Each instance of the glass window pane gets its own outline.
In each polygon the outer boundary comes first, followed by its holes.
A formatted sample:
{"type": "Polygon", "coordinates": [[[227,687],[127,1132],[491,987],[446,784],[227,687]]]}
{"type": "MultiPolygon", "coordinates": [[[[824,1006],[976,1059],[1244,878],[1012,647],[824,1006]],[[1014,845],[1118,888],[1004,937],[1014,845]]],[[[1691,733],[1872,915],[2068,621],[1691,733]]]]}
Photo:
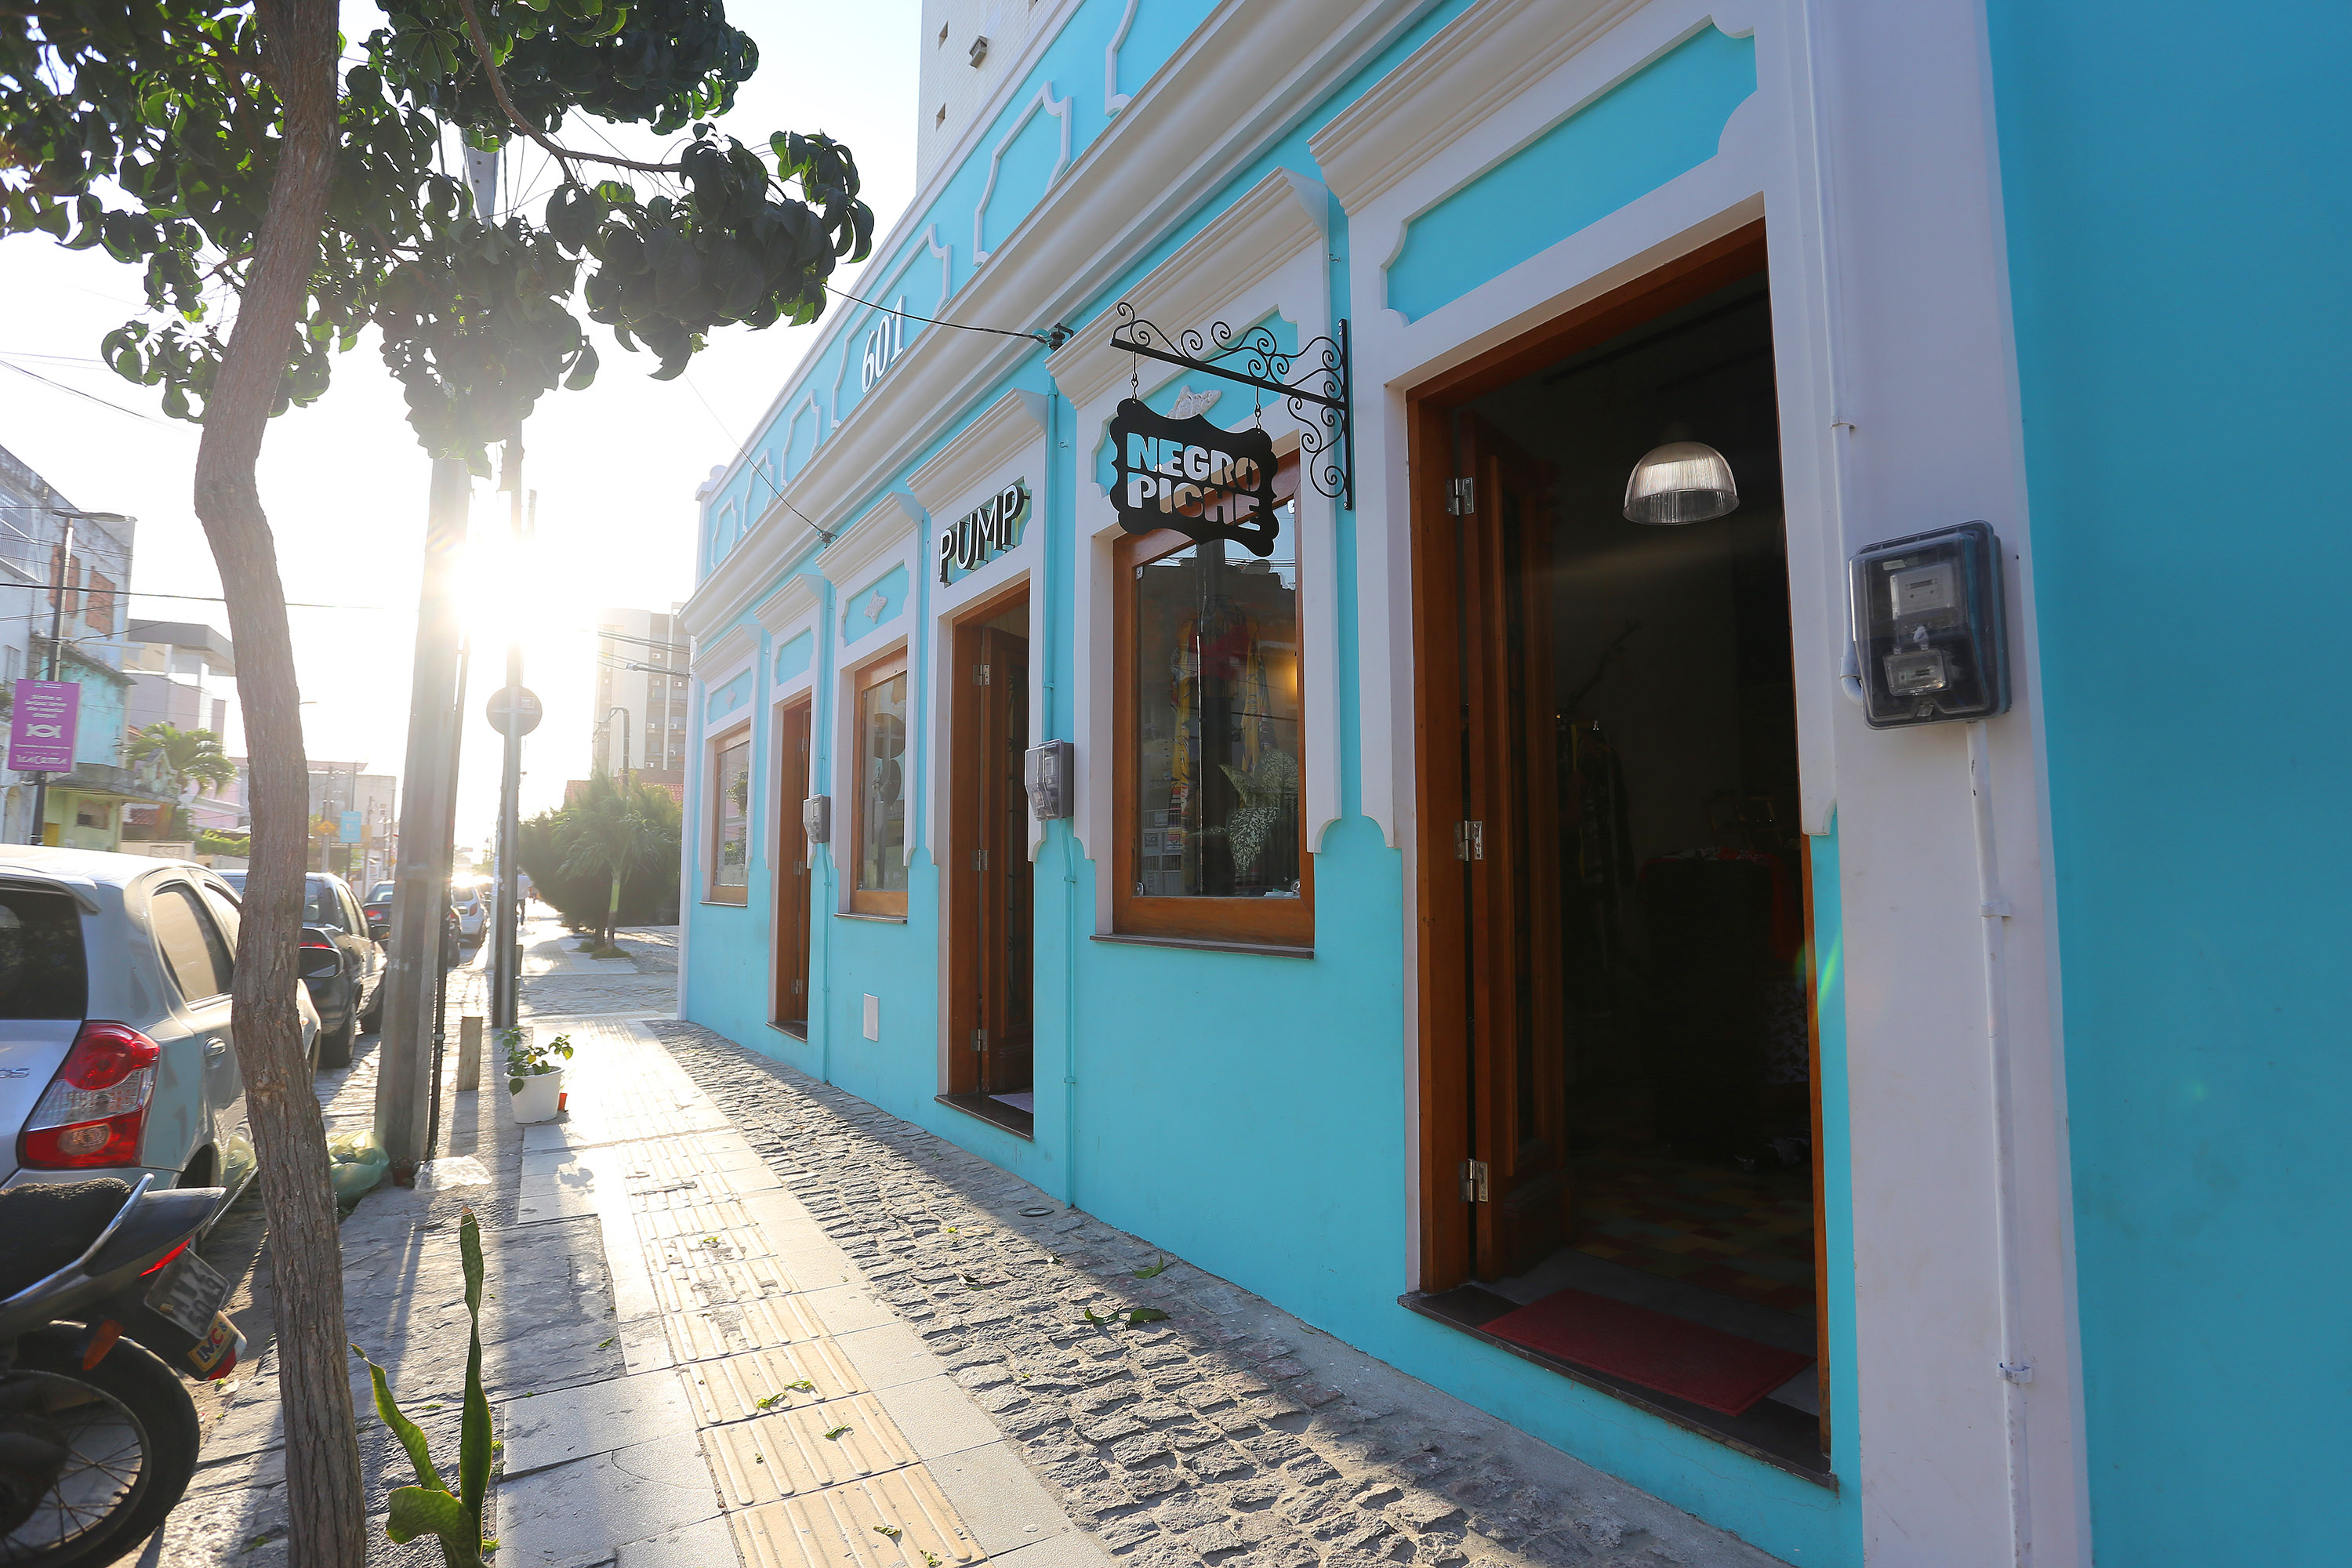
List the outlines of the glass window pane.
{"type": "Polygon", "coordinates": [[[175,882],[158,889],[150,900],[150,924],[170,971],[184,997],[193,1002],[227,993],[231,980],[231,961],[222,938],[189,888],[175,882]]]}
{"type": "Polygon", "coordinates": [[[748,735],[719,749],[717,770],[717,836],[712,882],[714,889],[748,889],[750,743],[748,735]]]}
{"type": "Polygon", "coordinates": [[[18,889],[0,889],[0,1019],[80,1019],[84,1015],[87,990],[86,962],[79,908],[67,895],[18,889]]]}
{"type": "Polygon", "coordinates": [[[1275,555],[1263,561],[1223,541],[1198,543],[1136,568],[1135,599],[1138,818],[1137,893],[1164,897],[1298,897],[1300,879],[1300,695],[1295,509],[1286,501],[1275,555]]]}
{"type": "Polygon", "coordinates": [[[861,793],[856,888],[860,890],[903,892],[908,886],[905,858],[905,757],[908,675],[904,671],[859,692],[858,730],[861,793]]]}

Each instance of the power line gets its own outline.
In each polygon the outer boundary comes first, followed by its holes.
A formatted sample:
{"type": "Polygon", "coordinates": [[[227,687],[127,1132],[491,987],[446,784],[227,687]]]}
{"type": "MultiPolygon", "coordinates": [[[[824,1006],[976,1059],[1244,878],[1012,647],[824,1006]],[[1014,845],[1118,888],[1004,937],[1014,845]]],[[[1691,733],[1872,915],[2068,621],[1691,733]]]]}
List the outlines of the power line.
{"type": "Polygon", "coordinates": [[[1030,339],[1050,348],[1058,348],[1069,334],[1068,329],[1058,325],[1047,331],[1004,329],[955,322],[908,312],[853,295],[834,288],[829,282],[824,285],[828,291],[844,300],[908,320],[964,331],[1030,339]]]}
{"type": "Polygon", "coordinates": [[[56,389],[118,413],[148,423],[160,425],[163,422],[51,379],[4,357],[0,357],[0,365],[56,389]]]}

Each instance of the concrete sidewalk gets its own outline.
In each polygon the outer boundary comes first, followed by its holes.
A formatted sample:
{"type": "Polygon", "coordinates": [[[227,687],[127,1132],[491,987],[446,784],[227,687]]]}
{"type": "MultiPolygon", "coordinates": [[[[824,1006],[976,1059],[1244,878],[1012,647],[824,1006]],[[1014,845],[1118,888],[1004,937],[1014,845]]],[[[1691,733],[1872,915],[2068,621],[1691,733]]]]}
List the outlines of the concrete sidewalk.
{"type": "Polygon", "coordinates": [[[861,1564],[867,1568],[939,1568],[992,1558],[1037,1568],[1077,1568],[1107,1559],[1070,1521],[944,1364],[871,1293],[864,1275],[643,1026],[599,1021],[575,1026],[569,1120],[525,1130],[517,1225],[593,1214],[608,1265],[625,1376],[500,1405],[507,1442],[500,1489],[499,1563],[543,1568],[615,1562],[623,1568],[861,1564]]]}
{"type": "MultiPolygon", "coordinates": [[[[494,1064],[480,1093],[456,1093],[449,1053],[437,1183],[371,1194],[341,1228],[348,1326],[441,1454],[454,1456],[467,1340],[456,1229],[463,1207],[481,1218],[488,1269],[483,1369],[503,1447],[485,1522],[502,1568],[959,1568],[991,1558],[1036,1568],[1768,1568],[1765,1554],[1301,1323],[1245,1291],[1100,1223],[930,1133],[698,1027],[660,1018],[671,983],[656,932],[631,975],[578,971],[542,931],[522,1003],[535,1034],[571,1036],[567,1115],[527,1129],[512,1124],[494,1064]]],[[[144,1568],[285,1563],[283,1436],[265,1251],[232,1306],[258,1337],[250,1369],[222,1394],[190,1494],[139,1560],[144,1568]]],[[[373,1563],[437,1563],[434,1542],[393,1547],[380,1533],[386,1494],[413,1477],[374,1413],[353,1360],[373,1563]]],[[[330,1128],[364,1126],[373,1105],[373,1037],[348,1072],[320,1079],[330,1128]]],[[[453,977],[452,1019],[478,1004],[478,970],[453,977]]],[[[215,1233],[220,1238],[258,1229],[251,1199],[215,1233]]]]}

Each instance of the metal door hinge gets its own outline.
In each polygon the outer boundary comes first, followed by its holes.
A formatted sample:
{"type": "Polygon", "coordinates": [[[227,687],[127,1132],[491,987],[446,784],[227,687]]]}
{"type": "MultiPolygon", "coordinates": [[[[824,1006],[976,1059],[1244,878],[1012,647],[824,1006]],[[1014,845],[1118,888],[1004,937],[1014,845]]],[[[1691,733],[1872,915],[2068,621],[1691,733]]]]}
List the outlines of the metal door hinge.
{"type": "Polygon", "coordinates": [[[1450,478],[1446,482],[1446,507],[1449,514],[1459,516],[1469,515],[1475,511],[1475,477],[1450,478]]]}
{"type": "Polygon", "coordinates": [[[1457,858],[1465,861],[1484,860],[1484,826],[1482,821],[1464,821],[1457,823],[1457,858]]]}
{"type": "Polygon", "coordinates": [[[985,663],[975,665],[973,679],[976,685],[986,686],[991,684],[992,677],[992,665],[985,663]]]}
{"type": "Polygon", "coordinates": [[[1489,1201],[1489,1166],[1486,1161],[1466,1160],[1461,1163],[1460,1172],[1463,1200],[1467,1203],[1485,1203],[1489,1201]]]}
{"type": "Polygon", "coordinates": [[[971,1039],[971,1049],[977,1053],[985,1051],[989,1031],[983,1028],[977,1028],[972,1031],[971,1039]]]}
{"type": "Polygon", "coordinates": [[[975,871],[984,872],[987,868],[988,859],[988,853],[985,847],[973,850],[973,868],[975,871]]]}
{"type": "Polygon", "coordinates": [[[796,977],[792,984],[792,994],[798,996],[805,994],[805,981],[796,977]]]}

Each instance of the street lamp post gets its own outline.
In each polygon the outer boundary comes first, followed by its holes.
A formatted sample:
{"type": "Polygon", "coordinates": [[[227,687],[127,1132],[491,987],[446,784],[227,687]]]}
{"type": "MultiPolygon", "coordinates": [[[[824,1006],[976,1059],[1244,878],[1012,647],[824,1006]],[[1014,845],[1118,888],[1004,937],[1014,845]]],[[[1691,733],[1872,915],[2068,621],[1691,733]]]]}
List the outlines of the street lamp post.
{"type": "MultiPolygon", "coordinates": [[[[61,671],[62,626],[68,578],[72,571],[75,521],[128,524],[137,521],[134,517],[110,512],[86,511],[51,507],[50,514],[63,521],[62,541],[52,581],[53,607],[47,681],[56,683],[61,671]]],[[[28,843],[37,845],[45,842],[46,800],[50,774],[45,771],[37,773],[28,843]]]]}

